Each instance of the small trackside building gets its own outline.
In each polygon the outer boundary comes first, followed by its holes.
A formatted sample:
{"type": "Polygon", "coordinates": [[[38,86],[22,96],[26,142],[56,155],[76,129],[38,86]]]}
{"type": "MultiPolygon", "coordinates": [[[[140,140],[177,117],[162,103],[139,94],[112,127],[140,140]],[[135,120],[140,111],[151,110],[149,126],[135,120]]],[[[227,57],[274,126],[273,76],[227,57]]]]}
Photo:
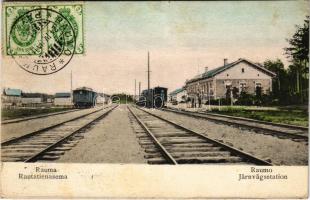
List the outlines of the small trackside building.
{"type": "Polygon", "coordinates": [[[22,93],[22,104],[26,106],[36,105],[41,104],[43,103],[44,95],[45,94],[37,93],[22,93]]]}
{"type": "Polygon", "coordinates": [[[102,93],[97,93],[96,100],[96,104],[109,104],[110,102],[110,95],[102,93]]]}
{"type": "Polygon", "coordinates": [[[61,93],[56,93],[54,97],[54,105],[57,106],[71,106],[73,105],[72,101],[71,94],[70,92],[59,92],[61,93]]]}
{"type": "Polygon", "coordinates": [[[175,101],[179,102],[184,101],[185,103],[187,95],[186,92],[186,91],[183,87],[178,89],[177,89],[169,93],[169,101],[175,101]]]}
{"type": "Polygon", "coordinates": [[[186,90],[189,97],[196,98],[197,95],[201,95],[204,100],[211,99],[225,98],[228,91],[237,90],[239,94],[243,91],[249,94],[255,94],[257,87],[260,87],[262,93],[267,94],[272,91],[272,80],[276,75],[276,74],[266,69],[259,64],[254,63],[246,59],[241,58],[236,61],[231,63],[227,63],[227,59],[224,59],[224,65],[222,66],[208,71],[208,68],[206,68],[204,73],[198,75],[191,79],[186,81],[186,90]]]}
{"type": "Polygon", "coordinates": [[[22,92],[20,89],[15,89],[7,88],[5,89],[4,89],[1,97],[2,105],[14,106],[15,105],[21,105],[22,101],[22,96],[21,98],[22,92]]]}

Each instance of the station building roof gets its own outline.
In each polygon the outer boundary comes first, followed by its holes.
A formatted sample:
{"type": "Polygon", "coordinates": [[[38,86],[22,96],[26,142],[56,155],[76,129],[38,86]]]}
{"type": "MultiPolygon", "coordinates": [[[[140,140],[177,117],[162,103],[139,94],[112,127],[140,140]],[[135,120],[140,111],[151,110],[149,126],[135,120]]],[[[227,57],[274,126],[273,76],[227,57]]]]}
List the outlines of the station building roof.
{"type": "Polygon", "coordinates": [[[259,70],[262,71],[272,77],[276,76],[276,74],[270,71],[258,64],[252,62],[246,59],[242,58],[238,59],[238,60],[216,68],[203,73],[195,76],[195,77],[187,81],[186,83],[189,83],[197,81],[202,79],[206,79],[211,78],[216,75],[236,65],[241,62],[245,62],[249,64],[259,70]]]}

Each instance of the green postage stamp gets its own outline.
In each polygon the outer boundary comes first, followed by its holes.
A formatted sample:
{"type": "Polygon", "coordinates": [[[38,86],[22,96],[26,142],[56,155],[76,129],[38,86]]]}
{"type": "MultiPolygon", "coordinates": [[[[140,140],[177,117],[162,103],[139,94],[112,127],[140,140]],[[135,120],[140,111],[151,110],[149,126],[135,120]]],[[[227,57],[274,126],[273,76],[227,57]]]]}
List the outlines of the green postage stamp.
{"type": "Polygon", "coordinates": [[[57,5],[51,4],[42,5],[42,4],[35,5],[35,4],[18,4],[5,5],[3,6],[4,12],[5,38],[6,46],[5,50],[7,56],[12,56],[19,66],[31,73],[42,75],[54,73],[65,67],[70,61],[75,54],[84,54],[85,51],[83,19],[83,3],[61,4],[57,5]]]}

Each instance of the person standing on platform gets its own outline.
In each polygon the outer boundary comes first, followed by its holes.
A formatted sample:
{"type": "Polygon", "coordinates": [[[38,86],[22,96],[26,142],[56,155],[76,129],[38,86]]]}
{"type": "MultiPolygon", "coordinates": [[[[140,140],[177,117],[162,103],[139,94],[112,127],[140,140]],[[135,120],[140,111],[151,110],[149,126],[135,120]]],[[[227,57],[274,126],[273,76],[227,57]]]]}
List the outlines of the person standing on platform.
{"type": "Polygon", "coordinates": [[[191,97],[191,108],[194,108],[194,97],[191,97]]]}
{"type": "Polygon", "coordinates": [[[198,107],[201,108],[201,96],[202,95],[198,94],[198,107]]]}

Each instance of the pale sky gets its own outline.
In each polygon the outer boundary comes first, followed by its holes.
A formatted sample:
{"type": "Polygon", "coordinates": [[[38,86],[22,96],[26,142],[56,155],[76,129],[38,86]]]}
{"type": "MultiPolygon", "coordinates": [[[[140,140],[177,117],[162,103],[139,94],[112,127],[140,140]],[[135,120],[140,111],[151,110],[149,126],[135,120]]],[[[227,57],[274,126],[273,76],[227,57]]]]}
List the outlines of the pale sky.
{"type": "Polygon", "coordinates": [[[287,46],[286,38],[290,38],[294,34],[296,24],[302,25],[305,17],[309,12],[309,6],[307,1],[272,1],[244,2],[240,1],[228,2],[86,2],[84,6],[85,11],[84,22],[86,49],[85,55],[75,55],[70,63],[63,69],[55,74],[44,76],[30,74],[22,69],[9,57],[2,58],[2,87],[18,88],[28,92],[43,92],[50,93],[70,91],[70,75],[71,69],[73,74],[73,88],[84,86],[90,87],[97,91],[103,91],[109,94],[119,92],[134,93],[134,79],[141,82],[143,90],[147,87],[147,52],[150,51],[151,61],[151,86],[161,86],[168,87],[169,92],[184,85],[185,81],[202,72],[207,65],[211,69],[222,65],[225,57],[230,63],[240,58],[246,58],[254,62],[263,62],[267,59],[274,59],[279,58],[288,66],[284,53],[283,48],[287,46]]]}

